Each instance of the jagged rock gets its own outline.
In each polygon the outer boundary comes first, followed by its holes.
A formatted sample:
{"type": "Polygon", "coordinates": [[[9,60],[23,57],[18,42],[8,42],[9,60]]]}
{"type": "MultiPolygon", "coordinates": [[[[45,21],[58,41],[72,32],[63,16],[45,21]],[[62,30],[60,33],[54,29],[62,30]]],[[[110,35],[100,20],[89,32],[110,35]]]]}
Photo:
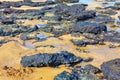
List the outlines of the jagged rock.
{"type": "Polygon", "coordinates": [[[97,73],[101,73],[101,70],[96,67],[92,66],[94,65],[89,64],[85,66],[84,69],[89,72],[92,73],[96,74],[97,73]]]}
{"type": "Polygon", "coordinates": [[[95,67],[91,65],[87,65],[87,66],[82,68],[81,66],[78,66],[73,69],[71,73],[70,73],[66,71],[64,71],[56,76],[54,79],[55,80],[98,80],[97,77],[94,73],[94,71],[98,73],[100,73],[98,68],[95,67]],[[89,72],[93,71],[93,74],[89,72]]]}
{"type": "Polygon", "coordinates": [[[46,53],[42,54],[41,53],[27,56],[23,56],[21,60],[21,65],[25,67],[40,67],[49,66],[54,67],[58,66],[62,64],[68,64],[73,65],[82,61],[82,58],[80,57],[78,57],[71,53],[66,51],[62,51],[57,53],[51,54],[46,53]]]}
{"type": "Polygon", "coordinates": [[[116,20],[111,17],[106,15],[102,15],[100,14],[95,17],[88,20],[87,21],[89,22],[102,24],[105,23],[110,23],[115,21],[116,20]]]}
{"type": "Polygon", "coordinates": [[[105,9],[111,9],[116,10],[120,10],[120,7],[118,6],[107,6],[109,7],[105,7],[105,9]]]}
{"type": "Polygon", "coordinates": [[[28,38],[29,33],[24,33],[20,35],[20,39],[23,40],[30,40],[29,36],[28,38]]]}
{"type": "Polygon", "coordinates": [[[120,40],[120,33],[118,33],[114,31],[110,31],[104,35],[104,40],[110,42],[118,42],[119,44],[120,40]]]}
{"type": "Polygon", "coordinates": [[[120,58],[119,58],[105,62],[101,65],[101,69],[105,77],[106,77],[110,80],[119,80],[120,78],[120,58]]]}
{"type": "Polygon", "coordinates": [[[77,40],[73,40],[72,38],[71,42],[72,40],[72,43],[78,46],[82,46],[91,45],[98,44],[100,42],[97,40],[85,39],[77,40]]]}
{"type": "Polygon", "coordinates": [[[21,32],[19,28],[18,29],[18,25],[14,25],[10,24],[12,25],[4,25],[0,26],[0,36],[14,36],[20,33],[21,32]]]}
{"type": "Polygon", "coordinates": [[[118,17],[120,21],[120,16],[118,16],[118,17]]]}
{"type": "Polygon", "coordinates": [[[71,27],[70,31],[73,32],[87,33],[99,34],[104,31],[105,33],[107,31],[107,27],[105,25],[96,23],[86,22],[78,22],[74,25],[76,26],[71,27]]]}
{"type": "Polygon", "coordinates": [[[54,7],[55,9],[55,15],[57,15],[61,16],[63,20],[71,20],[69,21],[74,20],[80,21],[78,20],[84,20],[95,17],[96,16],[96,12],[91,10],[90,11],[86,10],[85,11],[86,5],[80,4],[75,4],[71,6],[68,6],[64,4],[59,4],[54,7]]]}
{"type": "Polygon", "coordinates": [[[76,3],[80,1],[78,0],[55,0],[56,3],[61,3],[65,2],[72,3],[76,3]]]}
{"type": "Polygon", "coordinates": [[[54,3],[56,2],[52,1],[38,2],[26,1],[21,1],[13,2],[5,1],[0,3],[0,7],[1,9],[4,8],[10,8],[11,6],[16,7],[20,7],[24,5],[27,6],[37,7],[42,6],[56,4],[54,3]]]}
{"type": "Polygon", "coordinates": [[[112,10],[103,10],[99,12],[102,14],[114,15],[118,13],[112,10]]]}

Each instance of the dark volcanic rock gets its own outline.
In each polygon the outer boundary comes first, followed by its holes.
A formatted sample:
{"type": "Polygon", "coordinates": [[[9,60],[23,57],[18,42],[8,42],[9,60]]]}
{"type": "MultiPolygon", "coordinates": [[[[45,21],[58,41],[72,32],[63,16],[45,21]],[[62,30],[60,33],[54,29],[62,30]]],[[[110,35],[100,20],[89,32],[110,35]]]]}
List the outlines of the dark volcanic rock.
{"type": "Polygon", "coordinates": [[[71,6],[68,6],[64,4],[59,4],[55,6],[55,15],[58,15],[62,17],[64,21],[65,20],[71,20],[69,21],[74,20],[80,21],[78,20],[84,20],[95,17],[96,16],[96,12],[91,10],[92,11],[85,10],[86,6],[87,5],[79,4],[75,4],[71,6]]]}
{"type": "Polygon", "coordinates": [[[9,2],[5,1],[0,3],[0,7],[1,9],[4,8],[10,8],[11,6],[16,7],[20,7],[24,5],[27,6],[37,7],[42,6],[55,4],[55,2],[53,1],[39,2],[25,1],[24,1],[11,2],[7,1],[9,2]]]}
{"type": "Polygon", "coordinates": [[[43,53],[45,54],[38,54],[27,56],[23,56],[21,60],[21,65],[25,67],[38,67],[49,66],[54,67],[58,66],[62,64],[66,64],[73,65],[82,61],[82,58],[80,57],[78,57],[73,54],[66,51],[62,51],[54,54],[43,53]]]}
{"type": "Polygon", "coordinates": [[[3,15],[1,15],[1,20],[0,18],[1,23],[6,24],[14,24],[14,19],[11,15],[11,17],[6,17],[3,15]]]}
{"type": "Polygon", "coordinates": [[[80,1],[78,0],[55,0],[56,3],[61,3],[65,2],[72,3],[76,3],[80,1]]]}
{"type": "Polygon", "coordinates": [[[97,40],[88,39],[84,38],[86,39],[76,40],[71,40],[74,44],[78,46],[82,46],[91,45],[98,44],[100,42],[96,39],[97,40]]]}
{"type": "Polygon", "coordinates": [[[114,22],[115,18],[114,20],[112,17],[104,15],[98,14],[100,15],[98,15],[95,17],[88,20],[86,21],[90,22],[103,24],[104,23],[114,22]]]}
{"type": "Polygon", "coordinates": [[[94,71],[95,71],[95,72],[100,73],[98,68],[95,67],[91,65],[87,65],[83,68],[80,66],[75,67],[72,71],[71,73],[64,71],[56,76],[54,79],[55,80],[98,80],[97,77],[94,73],[94,72],[92,73],[89,72],[94,71]]]}
{"type": "MultiPolygon", "coordinates": [[[[13,9],[11,8],[7,8],[3,10],[3,13],[7,14],[16,13],[24,13],[24,10],[13,9]]],[[[18,16],[18,15],[17,14],[17,16],[18,16]]]]}
{"type": "Polygon", "coordinates": [[[117,58],[119,59],[115,59],[107,62],[104,62],[101,66],[102,71],[105,77],[106,77],[110,80],[120,80],[120,58],[117,58]]]}
{"type": "Polygon", "coordinates": [[[29,36],[28,38],[29,33],[24,33],[20,35],[20,39],[23,40],[30,40],[29,36]]]}
{"type": "Polygon", "coordinates": [[[87,65],[83,68],[87,71],[95,74],[97,73],[100,73],[102,71],[96,67],[92,66],[94,65],[88,64],[90,65],[87,65]]]}
{"type": "Polygon", "coordinates": [[[120,33],[118,33],[114,31],[109,31],[111,32],[107,32],[104,36],[104,40],[110,42],[118,42],[119,44],[120,40],[120,33]]]}
{"type": "Polygon", "coordinates": [[[19,28],[18,27],[20,26],[13,24],[9,25],[1,25],[0,28],[0,36],[14,36],[20,33],[21,32],[19,28]]]}
{"type": "Polygon", "coordinates": [[[14,24],[14,20],[7,18],[6,19],[2,19],[1,23],[2,22],[4,24],[14,24]]]}
{"type": "Polygon", "coordinates": [[[86,46],[85,42],[82,40],[71,40],[75,45],[80,46],[86,46]]]}
{"type": "Polygon", "coordinates": [[[120,21],[120,16],[118,16],[118,17],[120,21]]]}
{"type": "Polygon", "coordinates": [[[111,9],[116,10],[120,10],[120,7],[118,6],[107,6],[109,7],[105,7],[105,9],[111,9]]]}
{"type": "Polygon", "coordinates": [[[71,32],[75,32],[88,33],[99,34],[103,31],[107,32],[105,31],[107,31],[107,27],[105,25],[96,23],[86,22],[78,22],[74,25],[76,26],[71,27],[71,31],[70,29],[71,32]]]}
{"type": "Polygon", "coordinates": [[[7,42],[7,41],[3,39],[1,40],[0,41],[0,45],[1,45],[7,42]]]}
{"type": "Polygon", "coordinates": [[[9,2],[10,5],[14,7],[20,7],[24,4],[23,3],[22,1],[17,1],[19,2],[9,2]]]}

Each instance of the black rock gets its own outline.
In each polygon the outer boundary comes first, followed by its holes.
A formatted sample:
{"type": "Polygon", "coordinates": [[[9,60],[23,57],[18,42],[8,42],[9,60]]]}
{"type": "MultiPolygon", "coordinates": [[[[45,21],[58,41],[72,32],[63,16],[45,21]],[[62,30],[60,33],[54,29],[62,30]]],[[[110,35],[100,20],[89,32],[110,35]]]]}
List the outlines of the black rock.
{"type": "Polygon", "coordinates": [[[7,25],[1,25],[0,28],[0,36],[14,36],[20,33],[21,32],[18,25],[14,24],[9,24],[7,25]]]}
{"type": "Polygon", "coordinates": [[[25,67],[42,67],[47,66],[56,67],[62,64],[66,64],[75,65],[77,63],[81,62],[82,60],[82,58],[80,57],[78,57],[73,54],[66,51],[62,51],[57,53],[51,54],[46,53],[42,54],[38,54],[27,56],[23,56],[21,60],[21,65],[25,67]]]}
{"type": "Polygon", "coordinates": [[[110,80],[120,80],[120,58],[112,60],[111,60],[107,62],[105,62],[101,65],[101,69],[105,77],[106,77],[110,80]]]}
{"type": "Polygon", "coordinates": [[[7,41],[3,39],[1,40],[0,41],[0,45],[1,45],[7,42],[7,41]]]}
{"type": "Polygon", "coordinates": [[[14,7],[20,7],[24,4],[23,3],[22,1],[17,1],[19,2],[9,2],[10,5],[14,7]]]}
{"type": "Polygon", "coordinates": [[[90,65],[87,65],[83,68],[87,71],[95,74],[97,73],[101,73],[101,70],[96,67],[92,66],[94,65],[88,64],[90,65]]]}
{"type": "Polygon", "coordinates": [[[23,40],[30,40],[29,36],[28,38],[29,33],[24,33],[20,35],[20,39],[23,40]]]}
{"type": "MultiPolygon", "coordinates": [[[[11,8],[7,8],[3,10],[3,13],[7,14],[16,13],[24,13],[24,10],[13,9],[11,8]]],[[[18,16],[18,15],[17,14],[17,16],[18,16]]]]}
{"type": "Polygon", "coordinates": [[[88,58],[84,58],[83,61],[84,62],[89,62],[93,61],[93,58],[89,57],[88,58]]]}
{"type": "Polygon", "coordinates": [[[118,17],[120,21],[120,16],[118,16],[118,17]]]}
{"type": "Polygon", "coordinates": [[[110,23],[115,21],[116,20],[111,17],[106,15],[102,15],[100,14],[95,17],[88,20],[86,21],[90,22],[102,24],[106,23],[110,23]]]}
{"type": "Polygon", "coordinates": [[[116,48],[116,46],[112,44],[111,45],[110,43],[109,48],[116,48]]]}
{"type": "Polygon", "coordinates": [[[104,11],[103,14],[106,14],[113,15],[117,14],[117,12],[110,10],[106,10],[108,11],[104,11]]]}
{"type": "Polygon", "coordinates": [[[76,26],[71,27],[71,31],[70,29],[71,32],[75,32],[88,33],[99,34],[104,31],[105,33],[107,31],[107,27],[105,25],[97,23],[85,22],[78,22],[74,25],[76,26]]]}
{"type": "Polygon", "coordinates": [[[106,33],[104,37],[104,40],[110,42],[115,42],[119,43],[120,41],[120,33],[118,33],[114,31],[110,31],[106,33]]]}
{"type": "Polygon", "coordinates": [[[1,16],[1,23],[6,24],[14,24],[14,18],[12,16],[10,17],[1,16]]]}
{"type": "Polygon", "coordinates": [[[91,65],[87,65],[87,66],[82,68],[81,66],[78,66],[73,69],[71,73],[64,71],[56,76],[54,79],[55,80],[98,80],[96,74],[95,76],[94,71],[100,73],[98,68],[95,67],[91,65]],[[93,71],[93,73],[90,73],[90,71],[93,71]]]}
{"type": "Polygon", "coordinates": [[[78,0],[55,0],[56,3],[61,3],[65,2],[70,3],[76,3],[80,1],[78,0]]]}
{"type": "Polygon", "coordinates": [[[76,19],[77,21],[86,20],[92,18],[94,18],[96,16],[96,12],[91,10],[89,11],[83,11],[80,13],[72,15],[72,19],[76,19]]]}
{"type": "Polygon", "coordinates": [[[82,40],[71,40],[72,42],[73,43],[78,46],[86,46],[86,43],[82,40]]]}
{"type": "Polygon", "coordinates": [[[71,40],[72,42],[73,43],[78,46],[83,46],[83,47],[87,45],[91,45],[98,44],[100,42],[98,40],[86,39],[82,39],[80,40],[71,40]]]}
{"type": "Polygon", "coordinates": [[[85,11],[86,5],[80,4],[75,4],[71,6],[68,6],[64,4],[59,4],[55,6],[55,15],[57,15],[61,16],[63,20],[67,20],[71,21],[72,19],[72,21],[77,20],[77,21],[82,20],[84,20],[95,17],[96,16],[96,12],[91,10],[90,11],[86,10],[85,11]]]}
{"type": "Polygon", "coordinates": [[[118,6],[107,6],[109,7],[105,7],[105,9],[111,9],[116,10],[120,10],[120,7],[118,6]]]}
{"type": "Polygon", "coordinates": [[[14,24],[14,21],[10,19],[5,19],[1,21],[3,24],[14,24]]]}

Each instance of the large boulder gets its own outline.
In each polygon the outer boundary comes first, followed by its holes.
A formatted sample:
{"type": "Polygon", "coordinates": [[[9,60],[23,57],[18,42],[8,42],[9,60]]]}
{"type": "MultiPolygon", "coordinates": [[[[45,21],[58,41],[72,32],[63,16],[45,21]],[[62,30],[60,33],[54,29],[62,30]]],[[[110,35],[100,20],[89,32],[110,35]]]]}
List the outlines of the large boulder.
{"type": "Polygon", "coordinates": [[[23,56],[21,60],[21,65],[25,67],[42,67],[47,66],[56,67],[62,64],[66,64],[73,65],[82,61],[83,59],[80,57],[78,57],[71,53],[66,51],[61,51],[61,52],[50,54],[46,53],[40,54],[42,53],[27,56],[23,56]]]}
{"type": "Polygon", "coordinates": [[[120,58],[112,60],[111,60],[107,62],[105,62],[101,65],[101,69],[105,77],[106,77],[110,80],[120,80],[120,58]]]}
{"type": "Polygon", "coordinates": [[[74,25],[76,26],[71,27],[71,30],[69,31],[74,32],[87,33],[99,34],[104,31],[105,33],[107,31],[107,27],[105,25],[97,23],[87,22],[80,22],[82,21],[78,22],[74,25]]]}

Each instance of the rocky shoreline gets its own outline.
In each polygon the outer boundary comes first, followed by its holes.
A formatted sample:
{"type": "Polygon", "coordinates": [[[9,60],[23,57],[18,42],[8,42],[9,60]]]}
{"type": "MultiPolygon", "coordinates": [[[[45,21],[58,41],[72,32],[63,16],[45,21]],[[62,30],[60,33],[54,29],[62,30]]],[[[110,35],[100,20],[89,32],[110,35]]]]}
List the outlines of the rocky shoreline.
{"type": "MultiPolygon", "coordinates": [[[[40,68],[46,67],[55,68],[53,69],[58,68],[63,65],[67,68],[68,68],[68,71],[62,71],[58,74],[54,74],[57,76],[54,76],[54,80],[120,80],[120,59],[119,52],[117,57],[113,59],[113,58],[110,59],[106,61],[105,62],[103,58],[103,62],[99,68],[95,67],[95,65],[92,65],[91,62],[95,61],[94,57],[86,57],[81,55],[81,54],[90,55],[92,54],[97,55],[101,55],[99,54],[95,54],[93,53],[95,49],[91,52],[89,51],[88,46],[107,46],[109,50],[115,49],[115,48],[119,49],[120,45],[120,34],[119,30],[120,26],[120,16],[119,11],[120,7],[120,3],[118,2],[115,3],[114,6],[96,7],[92,10],[86,8],[90,5],[88,4],[78,4],[79,0],[59,0],[51,1],[53,0],[48,0],[44,2],[33,2],[28,0],[28,1],[23,2],[25,1],[12,2],[8,1],[0,2],[0,37],[2,37],[2,39],[0,39],[0,47],[1,47],[10,42],[17,42],[14,44],[20,44],[21,47],[23,47],[28,50],[29,53],[26,54],[23,49],[23,53],[19,55],[19,65],[23,68],[30,68],[30,70],[22,69],[18,70],[11,67],[7,66],[4,65],[3,70],[7,71],[8,76],[7,77],[11,76],[15,76],[15,74],[13,74],[8,70],[12,70],[19,75],[15,77],[22,77],[20,75],[28,73],[27,75],[34,73],[35,68],[39,69],[40,68]],[[35,9],[26,9],[28,10],[20,9],[16,9],[19,8],[23,6],[36,7],[41,7],[43,8],[35,9]],[[35,21],[42,22],[37,24],[31,25],[32,21],[35,21]],[[25,25],[26,20],[30,21],[29,25],[25,25]],[[48,49],[46,53],[43,48],[48,49]],[[113,17],[114,15],[118,15],[117,18],[113,17]],[[29,52],[29,50],[34,50],[34,52],[29,52]],[[74,47],[70,47],[70,45],[74,45],[74,47]],[[49,50],[53,49],[54,51],[52,52],[49,50]],[[67,4],[72,3],[71,6],[67,4]],[[73,49],[70,52],[69,49],[73,49]],[[59,48],[59,50],[55,49],[59,48]],[[63,49],[61,48],[65,48],[65,50],[63,49]],[[78,52],[77,56],[76,52],[78,52]],[[49,41],[50,39],[50,42],[46,42],[49,41]],[[41,48],[41,50],[38,49],[41,48]]],[[[28,80],[25,78],[20,78],[20,80],[28,80]]],[[[38,80],[46,80],[41,78],[42,79],[35,79],[38,80]]],[[[104,54],[108,55],[107,53],[104,54]]],[[[1,74],[0,77],[1,79],[1,74]]]]}

